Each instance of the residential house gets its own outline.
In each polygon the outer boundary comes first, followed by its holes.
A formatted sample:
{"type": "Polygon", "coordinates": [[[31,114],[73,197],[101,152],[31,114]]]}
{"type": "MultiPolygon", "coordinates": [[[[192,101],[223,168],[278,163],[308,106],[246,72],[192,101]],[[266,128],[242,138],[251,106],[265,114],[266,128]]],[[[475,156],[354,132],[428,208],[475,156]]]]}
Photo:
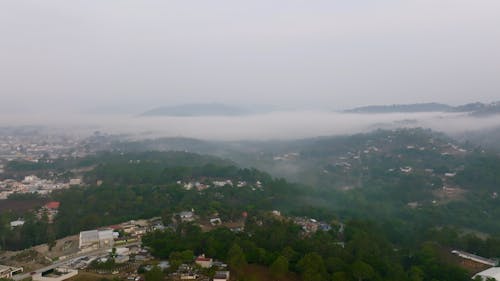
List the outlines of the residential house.
{"type": "Polygon", "coordinates": [[[25,222],[24,220],[20,219],[10,222],[10,227],[13,229],[17,227],[23,226],[25,222]]]}
{"type": "Polygon", "coordinates": [[[211,268],[213,264],[213,260],[214,259],[210,258],[204,256],[206,255],[202,254],[195,259],[195,263],[201,267],[204,268],[211,268]]]}

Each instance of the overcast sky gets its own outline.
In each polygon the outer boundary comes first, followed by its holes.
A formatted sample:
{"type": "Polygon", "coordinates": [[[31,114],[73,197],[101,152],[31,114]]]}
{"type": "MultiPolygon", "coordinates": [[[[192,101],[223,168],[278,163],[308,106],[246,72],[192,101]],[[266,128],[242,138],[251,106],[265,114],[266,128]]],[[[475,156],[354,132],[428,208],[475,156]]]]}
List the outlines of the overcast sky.
{"type": "Polygon", "coordinates": [[[36,111],[57,112],[61,110],[78,111],[109,107],[120,109],[138,108],[139,112],[154,106],[198,102],[221,102],[231,104],[272,104],[288,106],[328,107],[338,109],[370,104],[427,102],[432,101],[456,104],[480,100],[486,102],[500,99],[500,1],[496,0],[341,0],[302,0],[256,0],[246,1],[224,0],[181,0],[177,1],[121,0],[42,1],[2,0],[0,6],[0,109],[4,112],[36,111]]]}

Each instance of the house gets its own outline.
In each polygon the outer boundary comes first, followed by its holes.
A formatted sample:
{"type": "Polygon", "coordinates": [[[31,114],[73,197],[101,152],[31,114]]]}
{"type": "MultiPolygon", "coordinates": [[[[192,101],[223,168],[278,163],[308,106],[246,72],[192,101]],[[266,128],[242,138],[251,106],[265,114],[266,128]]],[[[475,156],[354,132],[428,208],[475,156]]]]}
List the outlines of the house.
{"type": "Polygon", "coordinates": [[[214,218],[210,219],[210,224],[213,226],[217,226],[222,224],[222,222],[220,218],[214,218]]]}
{"type": "Polygon", "coordinates": [[[500,281],[500,267],[493,267],[481,272],[480,272],[473,276],[474,281],[476,277],[480,277],[483,281],[489,280],[487,279],[492,278],[497,281],[500,281]]]}
{"type": "Polygon", "coordinates": [[[213,281],[228,281],[230,277],[230,272],[228,271],[216,271],[216,272],[214,276],[213,281]]]}
{"type": "Polygon", "coordinates": [[[0,265],[0,279],[4,278],[6,279],[10,279],[15,275],[19,273],[23,272],[23,268],[14,267],[10,266],[0,265]]]}
{"type": "Polygon", "coordinates": [[[42,207],[38,214],[39,217],[41,218],[43,214],[46,214],[50,223],[52,223],[55,217],[58,213],[58,210],[60,206],[60,202],[56,201],[51,201],[42,207]]]}
{"type": "Polygon", "coordinates": [[[194,221],[194,213],[191,211],[184,211],[179,213],[179,217],[180,217],[182,222],[190,222],[194,221]]]}
{"type": "Polygon", "coordinates": [[[67,268],[57,268],[38,273],[33,275],[32,278],[33,281],[63,281],[75,276],[78,275],[78,270],[71,269],[67,268]]]}
{"type": "Polygon", "coordinates": [[[400,171],[404,173],[408,173],[412,172],[413,168],[411,167],[400,167],[400,171]]]}
{"type": "Polygon", "coordinates": [[[52,201],[48,203],[44,206],[44,207],[50,210],[57,210],[60,206],[60,202],[56,201],[52,201]]]}
{"type": "Polygon", "coordinates": [[[82,181],[81,179],[76,178],[74,179],[70,179],[69,184],[70,186],[74,186],[81,185],[82,181]]]}
{"type": "Polygon", "coordinates": [[[160,261],[157,266],[163,271],[166,270],[170,268],[170,264],[169,261],[160,261]]]}
{"type": "Polygon", "coordinates": [[[79,249],[88,248],[102,248],[111,247],[114,245],[114,241],[113,230],[92,230],[80,232],[79,241],[79,249]]]}
{"type": "Polygon", "coordinates": [[[213,260],[212,258],[208,258],[203,254],[202,254],[195,259],[195,263],[201,267],[204,268],[211,268],[213,264],[213,260]]]}
{"type": "Polygon", "coordinates": [[[25,222],[24,220],[20,219],[10,222],[10,226],[12,229],[18,227],[23,226],[25,222]]]}

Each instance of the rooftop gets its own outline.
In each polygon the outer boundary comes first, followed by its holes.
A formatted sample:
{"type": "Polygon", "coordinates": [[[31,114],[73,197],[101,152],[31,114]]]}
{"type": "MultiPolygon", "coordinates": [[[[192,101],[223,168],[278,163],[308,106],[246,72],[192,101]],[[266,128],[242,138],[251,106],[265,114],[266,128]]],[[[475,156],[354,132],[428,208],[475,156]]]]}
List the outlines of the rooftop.
{"type": "Polygon", "coordinates": [[[60,202],[54,201],[50,202],[45,205],[46,208],[51,209],[58,209],[60,206],[60,202]]]}
{"type": "Polygon", "coordinates": [[[500,280],[500,267],[493,267],[478,273],[474,276],[474,278],[477,276],[493,278],[496,280],[500,280]]]}

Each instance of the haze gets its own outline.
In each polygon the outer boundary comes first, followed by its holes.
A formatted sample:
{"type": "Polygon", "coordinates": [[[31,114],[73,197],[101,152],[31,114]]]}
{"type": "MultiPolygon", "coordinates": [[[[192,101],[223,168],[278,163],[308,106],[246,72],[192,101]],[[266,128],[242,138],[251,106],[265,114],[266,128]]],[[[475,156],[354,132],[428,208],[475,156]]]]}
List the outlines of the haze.
{"type": "MultiPolygon", "coordinates": [[[[455,104],[477,101],[489,102],[500,99],[500,2],[495,0],[466,1],[462,0],[354,1],[301,1],[287,0],[265,1],[129,1],[125,0],[45,1],[8,0],[0,2],[0,110],[5,114],[21,114],[24,118],[38,116],[55,119],[63,117],[62,113],[99,112],[136,114],[156,106],[194,102],[221,102],[231,104],[260,104],[281,107],[342,109],[359,105],[425,102],[440,102],[455,104]]],[[[12,120],[2,117],[3,124],[12,120]]]]}

